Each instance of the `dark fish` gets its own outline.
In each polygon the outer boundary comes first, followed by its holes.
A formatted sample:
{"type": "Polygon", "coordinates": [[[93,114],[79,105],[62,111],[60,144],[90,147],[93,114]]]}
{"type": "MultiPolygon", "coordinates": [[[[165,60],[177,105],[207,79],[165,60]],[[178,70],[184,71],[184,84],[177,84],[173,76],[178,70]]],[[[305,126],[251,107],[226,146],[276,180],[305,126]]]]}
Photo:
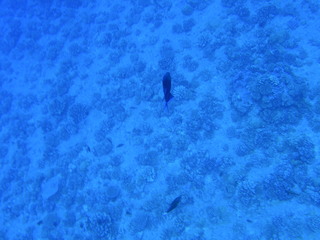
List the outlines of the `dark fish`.
{"type": "Polygon", "coordinates": [[[168,213],[175,209],[179,204],[181,200],[181,196],[179,196],[175,198],[171,203],[167,211],[165,212],[168,213]]]}
{"type": "Polygon", "coordinates": [[[166,108],[168,103],[173,97],[173,95],[171,93],[171,77],[169,72],[167,72],[164,76],[162,82],[163,87],[164,97],[166,104],[166,108]]]}
{"type": "Polygon", "coordinates": [[[87,152],[91,152],[91,148],[87,145],[86,144],[85,148],[87,152]]]}

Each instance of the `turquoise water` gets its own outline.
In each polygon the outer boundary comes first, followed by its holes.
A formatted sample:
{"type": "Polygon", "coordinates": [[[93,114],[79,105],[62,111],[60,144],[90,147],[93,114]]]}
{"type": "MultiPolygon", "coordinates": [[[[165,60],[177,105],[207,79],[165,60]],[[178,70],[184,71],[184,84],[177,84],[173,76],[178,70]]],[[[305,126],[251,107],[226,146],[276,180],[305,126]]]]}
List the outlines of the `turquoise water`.
{"type": "Polygon", "coordinates": [[[238,0],[187,0],[183,1],[155,0],[93,1],[69,0],[1,0],[0,6],[0,240],[146,240],[150,239],[193,240],[320,240],[320,164],[319,160],[320,130],[320,37],[319,2],[315,0],[274,1],[238,0]],[[171,93],[174,97],[166,104],[162,82],[167,71],[171,77],[171,93]]]}

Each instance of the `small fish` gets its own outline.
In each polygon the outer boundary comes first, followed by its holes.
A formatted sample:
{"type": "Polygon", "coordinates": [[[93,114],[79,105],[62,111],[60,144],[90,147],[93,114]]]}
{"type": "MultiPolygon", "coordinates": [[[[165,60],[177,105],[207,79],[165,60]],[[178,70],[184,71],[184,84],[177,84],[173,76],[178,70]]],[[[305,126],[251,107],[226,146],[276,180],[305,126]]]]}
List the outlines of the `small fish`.
{"type": "Polygon", "coordinates": [[[171,203],[167,211],[165,212],[168,213],[175,209],[179,204],[181,200],[181,197],[183,196],[179,196],[175,198],[171,203]]]}
{"type": "Polygon", "coordinates": [[[87,145],[86,144],[85,149],[87,152],[91,152],[91,148],[87,145]]]}
{"type": "Polygon", "coordinates": [[[168,107],[168,103],[173,97],[173,95],[171,93],[171,77],[169,72],[167,72],[164,76],[162,82],[163,87],[164,97],[166,103],[166,107],[168,107]]]}

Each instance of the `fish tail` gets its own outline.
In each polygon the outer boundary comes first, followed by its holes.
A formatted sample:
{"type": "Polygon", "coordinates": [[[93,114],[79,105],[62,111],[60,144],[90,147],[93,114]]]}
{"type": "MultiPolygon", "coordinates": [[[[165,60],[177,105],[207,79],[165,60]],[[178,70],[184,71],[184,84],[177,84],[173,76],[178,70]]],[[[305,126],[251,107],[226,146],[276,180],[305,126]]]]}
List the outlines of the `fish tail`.
{"type": "Polygon", "coordinates": [[[165,110],[169,111],[168,105],[167,101],[164,106],[164,111],[167,111],[165,110]]]}

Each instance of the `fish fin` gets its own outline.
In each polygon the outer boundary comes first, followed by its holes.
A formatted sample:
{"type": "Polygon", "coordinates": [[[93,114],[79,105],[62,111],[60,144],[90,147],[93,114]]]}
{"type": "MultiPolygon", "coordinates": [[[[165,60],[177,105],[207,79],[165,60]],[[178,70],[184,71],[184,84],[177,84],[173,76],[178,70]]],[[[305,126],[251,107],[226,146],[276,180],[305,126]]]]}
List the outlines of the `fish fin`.
{"type": "Polygon", "coordinates": [[[165,112],[166,110],[169,111],[168,104],[169,103],[165,102],[164,109],[165,112]]]}

